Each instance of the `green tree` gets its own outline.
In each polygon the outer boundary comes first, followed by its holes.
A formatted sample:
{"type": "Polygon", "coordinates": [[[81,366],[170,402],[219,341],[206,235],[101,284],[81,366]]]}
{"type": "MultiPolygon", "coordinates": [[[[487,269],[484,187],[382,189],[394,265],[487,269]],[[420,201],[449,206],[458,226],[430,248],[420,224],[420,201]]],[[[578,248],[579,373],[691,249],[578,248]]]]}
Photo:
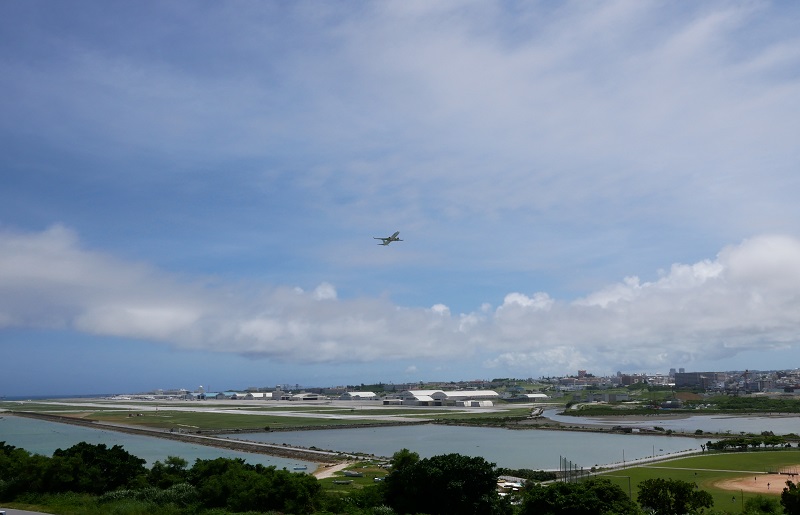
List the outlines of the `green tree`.
{"type": "Polygon", "coordinates": [[[160,460],[155,462],[148,473],[147,482],[151,485],[160,488],[168,488],[174,485],[187,482],[188,474],[187,467],[188,463],[185,459],[174,456],[168,456],[163,463],[160,460]]]}
{"type": "Polygon", "coordinates": [[[196,487],[200,500],[204,506],[214,508],[225,508],[232,511],[264,511],[275,510],[298,514],[313,513],[321,493],[321,487],[314,476],[290,472],[260,465],[250,465],[239,459],[218,458],[213,460],[197,460],[188,475],[189,483],[196,487]]]}
{"type": "Polygon", "coordinates": [[[744,513],[747,515],[778,515],[782,514],[781,506],[777,500],[761,495],[757,495],[747,499],[744,504],[744,513]]]}
{"type": "Polygon", "coordinates": [[[45,491],[58,492],[69,491],[98,494],[133,485],[147,472],[145,465],[146,461],[127,452],[119,444],[109,448],[104,444],[92,444],[81,442],[65,450],[56,449],[45,473],[45,491]]]}
{"type": "Polygon", "coordinates": [[[548,481],[557,479],[557,474],[551,471],[524,469],[520,469],[498,468],[497,470],[499,475],[512,476],[534,481],[548,481]]]}
{"type": "Polygon", "coordinates": [[[23,449],[0,442],[0,501],[10,501],[25,493],[43,491],[43,479],[51,458],[40,455],[35,455],[23,449]]]}
{"type": "Polygon", "coordinates": [[[699,490],[696,484],[679,480],[658,478],[642,481],[639,485],[638,502],[643,508],[651,510],[656,515],[669,515],[693,513],[697,512],[704,508],[710,508],[713,504],[713,497],[707,492],[699,490]]]}
{"type": "Polygon", "coordinates": [[[423,513],[431,515],[486,515],[510,513],[510,505],[502,500],[497,492],[497,474],[493,464],[480,457],[470,457],[458,454],[446,454],[420,460],[417,454],[404,449],[394,455],[392,462],[393,470],[384,481],[385,495],[388,504],[398,513],[423,513]]]}
{"type": "Polygon", "coordinates": [[[791,481],[787,481],[786,486],[782,491],[780,503],[783,507],[784,513],[788,515],[800,515],[800,487],[791,481]]]}
{"type": "Polygon", "coordinates": [[[620,487],[614,484],[610,480],[597,478],[577,483],[558,482],[548,486],[535,484],[525,490],[520,515],[633,515],[641,513],[639,508],[620,487]]]}

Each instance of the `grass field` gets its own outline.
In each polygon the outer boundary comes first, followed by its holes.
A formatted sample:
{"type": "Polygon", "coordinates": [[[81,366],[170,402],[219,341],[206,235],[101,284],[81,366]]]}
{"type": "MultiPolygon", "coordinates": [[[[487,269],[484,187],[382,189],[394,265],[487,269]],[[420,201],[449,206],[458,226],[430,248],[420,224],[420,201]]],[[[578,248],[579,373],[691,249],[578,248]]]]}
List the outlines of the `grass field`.
{"type": "Polygon", "coordinates": [[[529,407],[522,407],[508,408],[498,411],[487,412],[475,411],[451,411],[436,413],[421,413],[417,412],[406,416],[425,418],[430,419],[453,420],[487,419],[500,419],[508,417],[527,417],[531,412],[531,408],[529,407]]]}
{"type": "Polygon", "coordinates": [[[385,421],[376,420],[366,421],[347,419],[244,414],[226,413],[170,411],[144,412],[139,416],[128,416],[128,412],[101,411],[88,413],[83,418],[105,422],[164,429],[174,428],[178,427],[189,430],[254,429],[281,429],[297,427],[332,426],[346,425],[361,422],[368,422],[374,424],[391,423],[391,420],[385,421]]]}
{"type": "MultiPolygon", "coordinates": [[[[771,482],[769,491],[764,490],[763,495],[779,497],[785,482],[791,476],[768,476],[768,472],[788,467],[800,468],[800,449],[791,450],[709,454],[689,457],[622,469],[600,475],[619,485],[626,492],[630,491],[635,500],[638,490],[637,485],[646,479],[661,478],[676,479],[695,483],[714,497],[714,509],[736,513],[742,512],[742,501],[757,494],[744,488],[732,489],[724,489],[719,486],[724,480],[741,479],[765,486],[767,482],[771,482]]],[[[794,476],[795,485],[799,482],[798,476],[794,476]]]]}
{"type": "Polygon", "coordinates": [[[337,472],[331,477],[319,479],[320,483],[326,490],[347,493],[355,489],[363,488],[375,484],[375,478],[384,478],[388,473],[387,469],[381,466],[378,462],[370,461],[355,463],[343,470],[361,473],[363,477],[350,477],[345,475],[344,472],[337,472]]]}

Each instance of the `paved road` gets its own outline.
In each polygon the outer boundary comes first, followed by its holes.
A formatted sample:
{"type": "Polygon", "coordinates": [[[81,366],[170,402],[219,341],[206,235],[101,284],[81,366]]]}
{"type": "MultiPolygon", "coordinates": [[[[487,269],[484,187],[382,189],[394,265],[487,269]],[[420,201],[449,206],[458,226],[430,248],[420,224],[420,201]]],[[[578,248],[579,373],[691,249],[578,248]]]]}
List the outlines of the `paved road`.
{"type": "Polygon", "coordinates": [[[50,515],[45,513],[41,512],[28,511],[9,508],[4,508],[0,505],[0,515],[50,515]]]}

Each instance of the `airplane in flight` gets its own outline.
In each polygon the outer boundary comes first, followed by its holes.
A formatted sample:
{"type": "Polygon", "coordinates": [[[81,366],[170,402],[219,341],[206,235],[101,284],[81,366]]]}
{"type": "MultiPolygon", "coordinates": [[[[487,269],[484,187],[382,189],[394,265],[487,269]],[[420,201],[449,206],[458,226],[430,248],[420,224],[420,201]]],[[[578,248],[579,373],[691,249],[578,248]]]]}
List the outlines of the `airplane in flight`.
{"type": "Polygon", "coordinates": [[[375,239],[382,240],[382,243],[377,244],[385,246],[390,244],[391,242],[396,241],[402,241],[404,240],[398,238],[399,232],[400,231],[396,231],[393,235],[384,238],[380,237],[372,237],[375,239]]]}

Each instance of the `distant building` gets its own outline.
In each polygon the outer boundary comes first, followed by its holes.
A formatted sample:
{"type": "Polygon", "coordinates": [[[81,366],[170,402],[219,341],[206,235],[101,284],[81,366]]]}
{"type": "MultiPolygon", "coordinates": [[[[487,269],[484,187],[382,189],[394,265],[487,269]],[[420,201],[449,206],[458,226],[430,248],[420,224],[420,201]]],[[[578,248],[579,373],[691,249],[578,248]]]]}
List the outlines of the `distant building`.
{"type": "Polygon", "coordinates": [[[359,391],[357,392],[345,392],[340,395],[339,400],[375,400],[378,396],[374,392],[364,391],[359,391]]]}
{"type": "Polygon", "coordinates": [[[272,400],[273,396],[272,397],[272,392],[248,392],[239,397],[248,400],[272,400]]]}
{"type": "Polygon", "coordinates": [[[526,397],[531,400],[537,401],[538,400],[545,400],[550,398],[547,394],[541,393],[525,393],[527,394],[522,394],[526,397]]]}
{"type": "MultiPolygon", "coordinates": [[[[408,390],[401,392],[398,396],[404,405],[421,405],[428,406],[437,405],[432,396],[435,393],[441,393],[441,390],[408,390]]],[[[438,405],[442,405],[440,400],[438,405]]]]}
{"type": "Polygon", "coordinates": [[[482,406],[492,405],[492,400],[500,398],[498,393],[492,390],[457,390],[453,391],[433,390],[407,390],[400,393],[398,397],[402,400],[402,404],[409,405],[437,406],[452,405],[472,405],[472,403],[464,404],[467,401],[480,401],[482,406]]]}
{"type": "Polygon", "coordinates": [[[620,402],[625,402],[630,400],[629,394],[625,392],[620,392],[616,393],[602,393],[602,400],[609,403],[620,402]]]}
{"type": "Polygon", "coordinates": [[[290,399],[292,401],[317,401],[325,398],[318,393],[308,392],[302,392],[297,394],[292,395],[290,399]]]}
{"type": "Polygon", "coordinates": [[[620,384],[624,386],[630,386],[635,384],[647,382],[647,376],[640,374],[623,374],[619,376],[620,384]]]}
{"type": "Polygon", "coordinates": [[[443,391],[432,394],[432,397],[436,400],[440,400],[446,404],[453,404],[457,402],[462,402],[467,400],[474,401],[488,401],[500,398],[499,394],[492,390],[458,390],[454,391],[443,391]]]}
{"type": "Polygon", "coordinates": [[[291,398],[291,394],[280,389],[281,388],[276,388],[272,393],[272,400],[290,400],[291,398]]]}
{"type": "Polygon", "coordinates": [[[675,374],[675,386],[678,388],[698,388],[706,390],[712,388],[723,379],[724,381],[724,373],[722,379],[717,372],[679,372],[675,374]]]}

